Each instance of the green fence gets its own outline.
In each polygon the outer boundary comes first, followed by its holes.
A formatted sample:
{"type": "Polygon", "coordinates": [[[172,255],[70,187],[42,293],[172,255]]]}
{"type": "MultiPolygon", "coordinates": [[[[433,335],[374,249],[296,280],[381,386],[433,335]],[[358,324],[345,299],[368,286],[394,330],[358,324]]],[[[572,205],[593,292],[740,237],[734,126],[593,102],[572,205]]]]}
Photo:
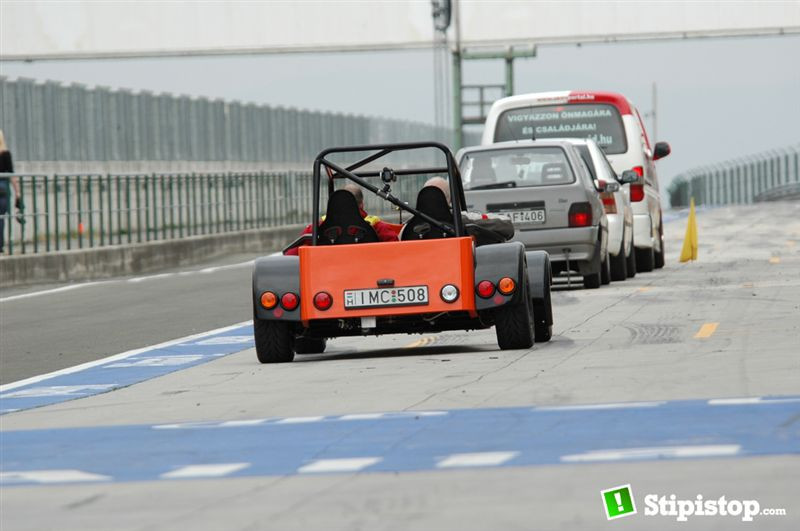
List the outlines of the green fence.
{"type": "MultiPolygon", "coordinates": [[[[10,255],[59,251],[138,243],[310,222],[313,197],[311,172],[275,172],[163,174],[123,174],[17,175],[26,205],[25,213],[19,216],[11,207],[5,217],[5,253],[10,255]]],[[[400,177],[393,187],[396,196],[413,204],[416,192],[426,176],[400,177]]],[[[365,206],[370,213],[387,217],[392,222],[401,221],[401,214],[383,201],[365,192],[365,206]]]]}
{"type": "Polygon", "coordinates": [[[800,182],[800,144],[716,164],[697,168],[676,176],[669,187],[670,203],[672,207],[686,207],[693,196],[697,205],[720,205],[753,203],[761,197],[772,196],[780,197],[784,190],[788,192],[794,189],[793,185],[800,182]]]}

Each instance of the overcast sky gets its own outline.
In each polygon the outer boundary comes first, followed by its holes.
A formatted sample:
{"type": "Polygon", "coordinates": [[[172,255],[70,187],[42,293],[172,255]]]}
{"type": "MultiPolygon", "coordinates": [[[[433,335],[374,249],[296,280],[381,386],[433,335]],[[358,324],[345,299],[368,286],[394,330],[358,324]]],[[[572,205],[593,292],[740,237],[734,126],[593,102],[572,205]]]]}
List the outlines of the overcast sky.
{"type": "MultiPolygon", "coordinates": [[[[779,37],[737,38],[641,43],[541,47],[535,58],[516,61],[515,93],[563,89],[620,91],[630,97],[644,114],[651,110],[651,86],[654,81],[658,88],[658,139],[671,142],[673,154],[659,163],[663,185],[679,172],[698,166],[800,142],[800,35],[779,37]]],[[[316,55],[288,55],[138,60],[0,63],[2,76],[26,77],[205,96],[253,102],[433,122],[433,54],[429,51],[409,51],[316,55]]],[[[503,83],[503,62],[473,61],[465,65],[465,83],[503,83]]]]}

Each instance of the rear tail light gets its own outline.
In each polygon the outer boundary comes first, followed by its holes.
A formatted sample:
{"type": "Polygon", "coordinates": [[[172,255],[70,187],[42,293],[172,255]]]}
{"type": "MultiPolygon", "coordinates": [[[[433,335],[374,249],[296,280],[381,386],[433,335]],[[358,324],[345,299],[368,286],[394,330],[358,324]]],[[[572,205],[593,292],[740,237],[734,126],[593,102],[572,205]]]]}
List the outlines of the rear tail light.
{"type": "Polygon", "coordinates": [[[286,292],[281,298],[281,305],[285,310],[290,311],[296,309],[299,303],[299,297],[295,294],[291,292],[286,292]]]}
{"type": "Polygon", "coordinates": [[[490,298],[494,294],[495,290],[495,286],[492,282],[486,280],[480,281],[477,286],[477,292],[480,297],[485,298],[490,298]]]}
{"type": "Polygon", "coordinates": [[[509,295],[513,293],[515,289],[516,285],[514,280],[508,277],[502,277],[498,283],[497,289],[504,295],[509,295]]]}
{"type": "Polygon", "coordinates": [[[617,209],[614,194],[610,192],[605,192],[601,194],[602,202],[604,206],[605,212],[611,214],[617,214],[617,209]]]}
{"type": "MultiPolygon", "coordinates": [[[[630,184],[630,198],[632,202],[638,202],[643,200],[645,195],[644,192],[644,185],[640,183],[630,184]]],[[[638,174],[641,179],[644,175],[644,168],[641,166],[636,166],[631,169],[638,174]]]]}
{"type": "Polygon", "coordinates": [[[326,292],[318,292],[313,299],[313,303],[315,307],[319,310],[324,311],[330,308],[332,304],[332,298],[330,294],[326,292]]]}
{"type": "Polygon", "coordinates": [[[261,304],[265,309],[269,310],[275,307],[278,302],[278,298],[276,294],[270,291],[266,291],[262,293],[260,300],[261,304]]]}
{"type": "Polygon", "coordinates": [[[573,203],[570,207],[568,215],[570,227],[586,227],[592,225],[592,211],[590,203],[586,202],[580,203],[573,203]]]}
{"type": "Polygon", "coordinates": [[[632,202],[639,202],[643,200],[645,195],[644,190],[644,184],[630,184],[630,198],[632,202]]]}

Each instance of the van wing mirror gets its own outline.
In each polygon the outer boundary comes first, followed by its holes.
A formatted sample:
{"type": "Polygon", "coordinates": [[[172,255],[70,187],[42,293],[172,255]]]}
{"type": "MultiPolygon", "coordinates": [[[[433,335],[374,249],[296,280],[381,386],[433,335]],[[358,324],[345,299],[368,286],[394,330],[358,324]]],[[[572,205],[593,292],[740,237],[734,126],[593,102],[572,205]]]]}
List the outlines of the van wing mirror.
{"type": "Polygon", "coordinates": [[[654,147],[653,160],[658,160],[667,156],[671,153],[671,149],[670,145],[666,142],[657,142],[654,147]]]}
{"type": "Polygon", "coordinates": [[[639,177],[638,173],[632,170],[626,170],[621,173],[620,180],[623,184],[635,183],[639,181],[639,177]]]}

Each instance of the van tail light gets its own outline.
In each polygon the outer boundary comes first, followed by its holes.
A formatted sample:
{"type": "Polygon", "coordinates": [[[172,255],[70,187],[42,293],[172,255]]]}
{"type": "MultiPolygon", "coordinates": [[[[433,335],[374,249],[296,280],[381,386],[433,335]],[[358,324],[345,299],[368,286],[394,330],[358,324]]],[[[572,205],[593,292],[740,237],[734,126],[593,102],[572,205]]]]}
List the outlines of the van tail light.
{"type": "Polygon", "coordinates": [[[570,207],[568,215],[570,227],[586,227],[592,225],[592,211],[590,203],[586,202],[580,203],[573,203],[570,207]]]}
{"type": "Polygon", "coordinates": [[[617,214],[617,209],[614,194],[610,192],[606,192],[601,194],[602,204],[603,202],[605,212],[609,214],[617,214]]]}

